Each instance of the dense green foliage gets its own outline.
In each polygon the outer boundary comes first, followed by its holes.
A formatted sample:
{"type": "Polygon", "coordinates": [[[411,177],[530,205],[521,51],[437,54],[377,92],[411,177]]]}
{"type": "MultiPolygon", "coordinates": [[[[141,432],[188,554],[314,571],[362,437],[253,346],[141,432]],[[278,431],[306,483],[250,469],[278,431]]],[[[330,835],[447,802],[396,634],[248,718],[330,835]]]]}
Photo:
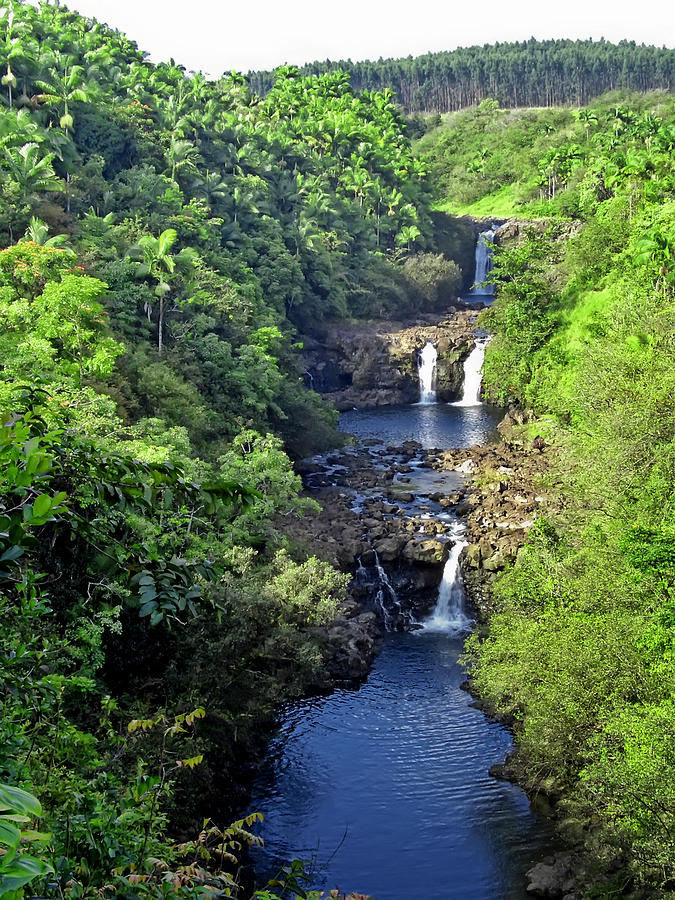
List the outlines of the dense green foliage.
{"type": "MultiPolygon", "coordinates": [[[[350,73],[355,89],[392,90],[406,111],[447,112],[475,105],[488,98],[496,99],[504,107],[529,107],[587,103],[592,98],[608,91],[623,88],[636,91],[675,88],[675,50],[622,41],[617,45],[604,41],[560,40],[530,41],[477,46],[404,58],[361,62],[341,61],[314,62],[303,67],[303,74],[318,74],[339,69],[350,73]]],[[[272,72],[252,72],[249,77],[254,90],[263,93],[270,89],[274,76],[272,72]]]]}
{"type": "Polygon", "coordinates": [[[544,109],[502,110],[495,101],[487,100],[474,109],[453,113],[418,142],[416,150],[425,157],[432,179],[435,205],[448,212],[501,217],[513,216],[587,218],[599,200],[611,196],[616,185],[627,178],[647,182],[647,190],[662,191],[673,143],[673,94],[657,93],[640,95],[615,93],[598,99],[592,106],[579,109],[544,109]]]}
{"type": "MultiPolygon", "coordinates": [[[[648,884],[661,896],[671,896],[675,880],[674,632],[675,588],[675,238],[675,117],[672,98],[656,98],[651,108],[595,109],[548,114],[552,123],[549,178],[557,177],[557,187],[537,207],[555,218],[535,223],[518,242],[497,251],[494,272],[499,298],[480,320],[495,335],[486,355],[485,384],[489,396],[533,410],[540,417],[519,436],[526,440],[542,429],[557,446],[559,461],[549,480],[556,499],[537,524],[515,564],[495,585],[498,611],[492,616],[486,638],[471,642],[477,688],[497,708],[516,717],[520,758],[532,786],[562,797],[561,824],[573,840],[584,842],[599,875],[615,870],[615,888],[648,884]],[[570,224],[559,217],[572,211],[579,221],[570,224]],[[561,159],[571,160],[562,175],[561,159]]],[[[508,122],[506,142],[515,143],[520,130],[524,148],[511,182],[524,199],[529,195],[541,147],[528,140],[529,128],[546,123],[546,114],[523,114],[508,122]]]]}
{"type": "MultiPolygon", "coordinates": [[[[409,279],[408,258],[432,244],[424,166],[413,157],[401,118],[387,95],[354,92],[344,73],[306,79],[286,69],[263,101],[236,74],[213,84],[172,64],[153,66],[123,35],[47,2],[36,6],[0,1],[0,792],[0,895],[19,898],[32,889],[48,897],[232,896],[239,893],[237,860],[257,818],[200,832],[202,814],[226,817],[243,797],[236,777],[260,748],[261,731],[281,702],[327,685],[325,627],[336,618],[344,595],[346,576],[290,545],[282,523],[312,511],[289,459],[336,441],[335,413],[304,386],[297,360],[300,331],[317,331],[328,316],[378,313],[412,304],[431,304],[460,277],[454,264],[428,251],[409,279]],[[179,847],[170,838],[198,835],[179,847]]],[[[300,896],[300,873],[294,867],[281,879],[300,896]]]]}
{"type": "MultiPolygon", "coordinates": [[[[124,35],[43,2],[39,7],[0,0],[0,895],[44,897],[241,896],[236,868],[257,817],[200,829],[200,814],[226,815],[239,787],[231,782],[280,702],[325,685],[325,628],[339,614],[346,578],[283,538],[283,523],[315,508],[302,494],[288,454],[302,455],[335,439],[335,416],[302,384],[296,353],[302,333],[318,331],[331,316],[368,316],[437,307],[460,286],[472,229],[442,212],[478,209],[546,217],[521,243],[497,255],[494,276],[500,297],[484,318],[494,335],[486,363],[486,391],[501,403],[514,402],[546,417],[548,432],[558,442],[560,502],[540,519],[516,565],[499,581],[500,604],[485,641],[473,643],[480,692],[518,720],[519,745],[533,783],[564,795],[567,829],[584,839],[600,868],[614,866],[637,883],[673,891],[675,447],[675,104],[668,94],[605,98],[588,109],[503,111],[494,99],[457,114],[426,135],[415,153],[391,94],[341,71],[316,76],[286,67],[260,83],[262,97],[240,75],[211,83],[172,64],[152,66],[124,35]]],[[[495,96],[505,104],[574,102],[607,87],[672,87],[672,51],[558,41],[439,56],[423,79],[417,60],[389,66],[409,106],[452,108],[495,96]]],[[[280,879],[294,896],[303,896],[297,865],[280,879]]]]}
{"type": "Polygon", "coordinates": [[[387,314],[424,299],[407,281],[401,261],[414,250],[433,249],[423,164],[413,157],[401,118],[386,93],[356,93],[343,72],[305,79],[292,68],[281,69],[264,101],[236,74],[212,84],[199,75],[188,76],[176,65],[152,66],[125,36],[57,7],[0,4],[0,70],[4,73],[0,112],[0,244],[22,239],[74,249],[87,273],[109,286],[104,301],[114,334],[128,349],[118,366],[117,403],[129,421],[151,415],[188,428],[199,451],[245,427],[279,431],[298,455],[311,450],[306,431],[297,429],[298,420],[313,418],[317,446],[328,439],[330,414],[322,425],[317,398],[302,391],[294,350],[298,331],[317,330],[328,316],[387,314]],[[148,354],[153,338],[162,359],[148,354]]]}

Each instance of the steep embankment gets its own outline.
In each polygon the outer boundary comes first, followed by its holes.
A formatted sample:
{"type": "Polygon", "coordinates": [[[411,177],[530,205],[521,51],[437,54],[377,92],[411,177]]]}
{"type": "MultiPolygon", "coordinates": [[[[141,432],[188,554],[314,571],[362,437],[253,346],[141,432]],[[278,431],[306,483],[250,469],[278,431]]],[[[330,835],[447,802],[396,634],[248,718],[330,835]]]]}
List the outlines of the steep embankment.
{"type": "MultiPolygon", "coordinates": [[[[514,561],[490,584],[488,628],[469,642],[475,688],[483,699],[515,722],[518,750],[515,767],[521,781],[553,802],[560,831],[580,854],[575,866],[584,875],[575,890],[587,897],[590,881],[633,896],[669,896],[675,876],[672,835],[675,822],[675,762],[672,751],[675,705],[673,610],[675,583],[675,414],[673,409],[675,333],[675,175],[672,152],[675,122],[673,97],[665,96],[609,108],[604,102],[575,116],[566,111],[506,117],[496,110],[479,110],[458,121],[447,148],[464,133],[486,135],[485,165],[505,166],[495,139],[503,124],[505,147],[522,137],[524,148],[506,182],[522,213],[551,216],[550,227],[527,230],[509,249],[497,250],[493,277],[499,291],[495,304],[481,315],[481,325],[494,334],[485,361],[485,395],[536,418],[520,429],[526,444],[540,434],[549,471],[540,491],[517,491],[528,504],[543,496],[535,522],[514,561]],[[549,151],[541,156],[547,116],[553,126],[549,151]],[[562,213],[580,221],[574,228],[556,218],[562,213]]],[[[508,471],[478,474],[482,499],[508,492],[508,471]]],[[[468,200],[491,196],[489,177],[479,190],[477,175],[457,171],[447,183],[464,180],[468,200]]],[[[499,526],[500,500],[478,516],[499,526]]],[[[487,558],[491,531],[480,537],[475,554],[487,558]]],[[[540,450],[531,446],[525,457],[538,462],[540,450]]],[[[508,455],[490,461],[511,468],[508,455]]],[[[558,867],[567,880],[569,866],[563,860],[558,867]]],[[[559,882],[548,896],[563,896],[559,882]]],[[[492,539],[489,553],[500,550],[492,539]]]]}

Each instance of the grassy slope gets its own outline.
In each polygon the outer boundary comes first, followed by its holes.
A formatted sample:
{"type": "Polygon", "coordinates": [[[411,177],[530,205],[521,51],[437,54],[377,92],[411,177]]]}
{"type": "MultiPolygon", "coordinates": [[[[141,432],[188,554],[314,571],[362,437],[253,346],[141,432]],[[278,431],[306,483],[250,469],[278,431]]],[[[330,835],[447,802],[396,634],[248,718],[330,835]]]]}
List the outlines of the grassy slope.
{"type": "MultiPolygon", "coordinates": [[[[558,191],[557,199],[550,203],[545,196],[543,160],[548,152],[574,145],[587,157],[595,151],[595,135],[609,127],[613,109],[629,106],[636,114],[648,112],[661,116],[673,109],[674,97],[664,92],[653,92],[641,95],[624,92],[613,92],[595,100],[589,107],[599,119],[586,124],[578,110],[567,108],[533,108],[501,111],[493,101],[485,101],[478,107],[444,115],[439,124],[416,141],[414,151],[427,160],[434,185],[434,208],[454,215],[537,218],[546,217],[579,218],[579,211],[574,193],[569,190],[558,191]]],[[[576,175],[572,174],[567,186],[575,187],[576,175]]]]}

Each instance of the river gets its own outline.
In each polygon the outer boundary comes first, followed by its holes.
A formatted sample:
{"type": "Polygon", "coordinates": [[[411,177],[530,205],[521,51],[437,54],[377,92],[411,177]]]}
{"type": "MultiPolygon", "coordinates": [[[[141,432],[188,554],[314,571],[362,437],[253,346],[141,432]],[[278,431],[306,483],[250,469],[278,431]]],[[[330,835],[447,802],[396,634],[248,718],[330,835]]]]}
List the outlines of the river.
{"type": "MultiPolygon", "coordinates": [[[[509,731],[472,706],[470,696],[459,687],[467,676],[459,661],[464,637],[451,629],[388,635],[366,683],[358,690],[339,690],[327,697],[307,699],[288,707],[265,763],[254,784],[251,808],[263,812],[265,848],[255,859],[259,876],[273,876],[281,864],[296,856],[309,864],[312,888],[362,892],[380,900],[517,900],[527,897],[525,871],[550,851],[551,834],[546,824],[536,818],[524,793],[517,786],[489,777],[489,767],[503,761],[513,745],[509,731]]],[[[428,447],[466,446],[487,440],[498,420],[498,412],[483,405],[430,404],[345,413],[340,427],[362,438],[378,438],[394,444],[413,439],[428,447]]]]}

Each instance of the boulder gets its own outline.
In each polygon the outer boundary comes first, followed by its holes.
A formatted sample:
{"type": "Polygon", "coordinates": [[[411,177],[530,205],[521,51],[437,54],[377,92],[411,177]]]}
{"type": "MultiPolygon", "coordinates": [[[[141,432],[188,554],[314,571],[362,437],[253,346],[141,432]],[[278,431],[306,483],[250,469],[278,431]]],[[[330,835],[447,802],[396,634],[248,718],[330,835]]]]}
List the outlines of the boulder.
{"type": "Polygon", "coordinates": [[[537,864],[526,873],[529,882],[526,889],[533,896],[543,898],[562,898],[574,889],[575,881],[574,875],[576,867],[570,853],[559,853],[550,859],[537,864]]]}
{"type": "Polygon", "coordinates": [[[377,541],[374,546],[377,553],[381,561],[390,562],[398,559],[408,540],[407,536],[399,535],[393,535],[377,541]]]}
{"type": "Polygon", "coordinates": [[[482,567],[487,571],[493,572],[502,570],[506,565],[509,559],[509,557],[505,551],[500,549],[486,559],[482,560],[482,567]]]}
{"type": "Polygon", "coordinates": [[[449,549],[447,544],[437,540],[426,540],[418,541],[412,540],[407,543],[403,550],[403,558],[410,562],[421,563],[427,565],[441,565],[445,563],[449,554],[449,549]]]}
{"type": "Polygon", "coordinates": [[[477,542],[468,546],[465,551],[465,560],[467,565],[473,568],[478,569],[481,563],[481,547],[477,542]]]}

